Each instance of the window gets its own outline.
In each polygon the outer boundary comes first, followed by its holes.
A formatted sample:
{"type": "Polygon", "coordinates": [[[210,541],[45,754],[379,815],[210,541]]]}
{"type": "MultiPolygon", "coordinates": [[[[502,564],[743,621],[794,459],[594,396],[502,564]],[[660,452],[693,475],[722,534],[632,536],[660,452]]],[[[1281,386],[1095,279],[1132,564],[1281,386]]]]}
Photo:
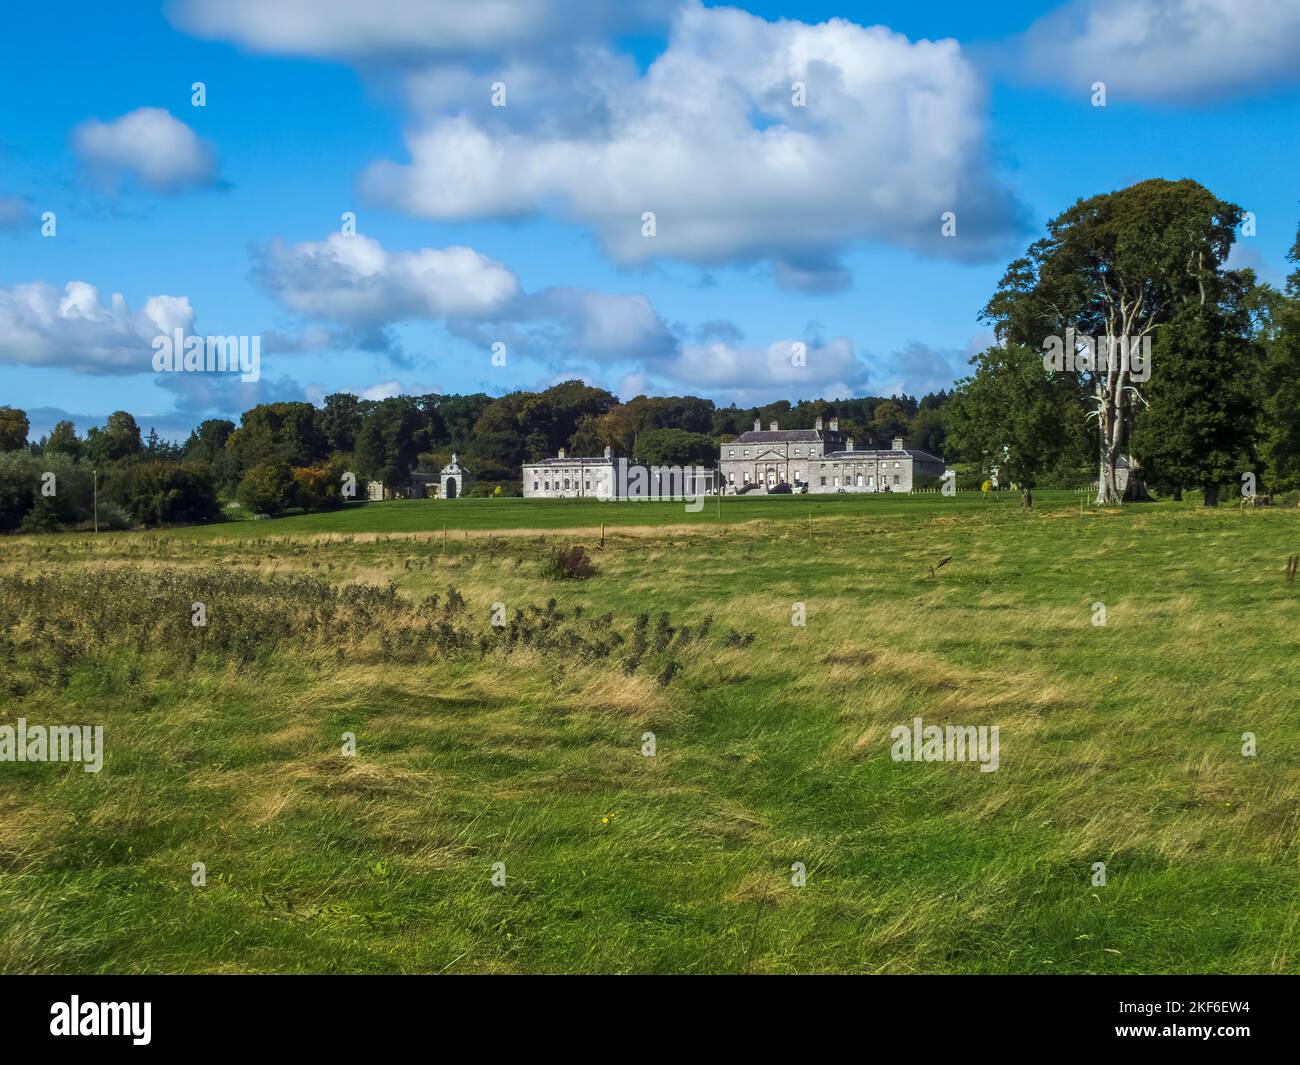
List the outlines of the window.
{"type": "Polygon", "coordinates": [[[870,488],[874,487],[874,476],[868,476],[866,479],[866,487],[870,488]]]}
{"type": "Polygon", "coordinates": [[[827,482],[826,477],[822,476],[820,479],[820,486],[825,487],[827,482]]]}
{"type": "MultiPolygon", "coordinates": [[[[825,464],[824,462],[820,464],[820,468],[821,470],[825,470],[827,468],[826,463],[825,464]]],[[[824,479],[823,481],[823,485],[825,483],[824,479]]]]}
{"type": "Polygon", "coordinates": [[[893,483],[896,485],[900,483],[900,478],[898,474],[893,475],[893,483]]]}
{"type": "Polygon", "coordinates": [[[537,491],[539,486],[539,485],[538,481],[534,480],[533,483],[533,491],[537,491]]]}
{"type": "Polygon", "coordinates": [[[550,482],[546,480],[545,485],[545,489],[546,491],[550,491],[550,482]]]}
{"type": "Polygon", "coordinates": [[[570,485],[570,479],[565,477],[564,482],[564,489],[569,491],[570,485]]]}
{"type": "Polygon", "coordinates": [[[794,450],[794,455],[796,456],[800,456],[801,454],[801,450],[798,446],[794,450]]]}
{"type": "Polygon", "coordinates": [[[735,482],[735,476],[734,472],[728,473],[728,479],[729,483],[734,484],[735,482]]]}
{"type": "Polygon", "coordinates": [[[896,461],[894,463],[894,468],[896,469],[900,468],[900,462],[896,461]]]}
{"type": "Polygon", "coordinates": [[[841,479],[837,476],[833,476],[833,486],[838,487],[841,479]]]}
{"type": "Polygon", "coordinates": [[[591,483],[588,479],[585,483],[585,487],[587,491],[591,491],[591,483]]]}
{"type": "Polygon", "coordinates": [[[729,457],[734,458],[736,453],[734,449],[729,449],[728,454],[729,457]]]}
{"type": "Polygon", "coordinates": [[[746,458],[750,456],[750,452],[749,449],[744,449],[743,453],[746,458]]]}

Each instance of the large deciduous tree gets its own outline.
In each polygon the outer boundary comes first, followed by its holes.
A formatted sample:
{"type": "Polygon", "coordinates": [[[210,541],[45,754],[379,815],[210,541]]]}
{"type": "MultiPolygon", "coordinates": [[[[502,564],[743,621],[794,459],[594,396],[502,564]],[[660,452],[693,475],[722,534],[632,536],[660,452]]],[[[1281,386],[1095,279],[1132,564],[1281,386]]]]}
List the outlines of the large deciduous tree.
{"type": "Polygon", "coordinates": [[[65,419],[56,423],[44,445],[45,453],[56,454],[64,454],[74,458],[78,457],[81,451],[81,443],[76,434],[74,422],[65,419]]]}
{"type": "MultiPolygon", "coordinates": [[[[1031,245],[1026,255],[1010,264],[997,291],[982,313],[1004,343],[1044,350],[1049,338],[1094,337],[1098,353],[1110,356],[1082,369],[1065,369],[1083,380],[1095,404],[1099,438],[1098,504],[1120,503],[1117,468],[1131,432],[1135,400],[1142,388],[1130,360],[1122,356],[1190,306],[1214,314],[1224,285],[1224,268],[1243,210],[1217,198],[1195,181],[1154,179],[1079,202],[1049,222],[1047,236],[1031,245]]],[[[1151,373],[1163,372],[1161,352],[1153,352],[1151,373]]]]}
{"type": "Polygon", "coordinates": [[[0,406],[0,451],[18,450],[26,446],[30,424],[27,414],[22,410],[9,406],[0,406]]]}
{"type": "Polygon", "coordinates": [[[1177,310],[1172,320],[1159,326],[1154,342],[1160,364],[1144,391],[1145,406],[1137,418],[1130,445],[1148,480],[1180,497],[1183,487],[1201,487],[1204,506],[1217,506],[1220,487],[1258,469],[1257,433],[1263,390],[1261,375],[1261,346],[1254,338],[1251,311],[1255,285],[1250,272],[1227,273],[1219,306],[1211,311],[1192,301],[1177,310]]]}

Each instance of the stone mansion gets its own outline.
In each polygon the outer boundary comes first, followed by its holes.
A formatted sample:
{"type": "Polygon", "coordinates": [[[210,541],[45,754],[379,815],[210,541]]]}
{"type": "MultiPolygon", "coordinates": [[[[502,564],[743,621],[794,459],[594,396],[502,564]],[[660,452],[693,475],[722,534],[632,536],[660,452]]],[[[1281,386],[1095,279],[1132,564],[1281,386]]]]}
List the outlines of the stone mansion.
{"type": "MultiPolygon", "coordinates": [[[[813,430],[781,430],[775,421],[766,432],[756,419],[753,430],[720,445],[718,470],[685,470],[686,484],[674,480],[672,495],[684,490],[690,494],[765,494],[781,486],[811,494],[842,493],[911,492],[921,476],[941,477],[946,467],[941,459],[925,451],[905,448],[902,437],[895,438],[889,450],[855,447],[855,441],[839,432],[837,417],[824,421],[817,417],[813,430]]],[[[606,448],[603,456],[582,457],[566,456],[562,448],[557,457],[524,464],[521,471],[524,498],[620,498],[628,464],[606,448]]],[[[648,471],[656,496],[684,471],[656,466],[648,471]]]]}
{"type": "Polygon", "coordinates": [[[749,493],[765,494],[779,485],[789,485],[793,491],[805,490],[810,494],[839,493],[910,492],[921,475],[943,476],[945,465],[943,460],[925,451],[904,448],[902,437],[894,438],[891,449],[856,448],[853,438],[840,434],[837,418],[831,417],[823,428],[823,419],[818,417],[813,430],[781,430],[774,420],[766,432],[756,419],[753,430],[721,445],[719,466],[726,494],[749,493]]]}

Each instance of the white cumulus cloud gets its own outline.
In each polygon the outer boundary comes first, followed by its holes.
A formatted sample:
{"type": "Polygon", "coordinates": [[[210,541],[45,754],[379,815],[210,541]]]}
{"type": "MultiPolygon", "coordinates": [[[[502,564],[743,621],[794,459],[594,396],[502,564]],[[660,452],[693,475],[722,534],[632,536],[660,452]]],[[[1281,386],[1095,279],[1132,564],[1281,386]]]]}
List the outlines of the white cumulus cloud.
{"type": "Polygon", "coordinates": [[[860,393],[867,383],[869,370],[847,338],[839,338],[822,343],[812,343],[790,339],[777,340],[765,346],[738,346],[726,341],[684,345],[676,356],[654,369],[675,382],[711,392],[722,392],[739,403],[761,401],[781,397],[860,393]]]}
{"type": "Polygon", "coordinates": [[[1234,96],[1300,82],[1300,4],[1293,0],[1077,0],[1037,20],[1005,53],[1009,69],[1036,80],[1058,84],[1085,97],[1098,80],[1106,84],[1108,105],[1129,99],[1171,103],[1234,96]]]}
{"type": "Polygon", "coordinates": [[[529,293],[522,290],[514,273],[505,265],[465,246],[390,251],[372,237],[335,234],[323,241],[288,244],[277,238],[256,254],[255,275],[265,289],[285,307],[317,323],[306,326],[299,337],[272,336],[274,350],[308,350],[312,345],[335,348],[350,345],[394,353],[388,327],[413,320],[441,321],[450,333],[486,350],[499,341],[512,353],[550,360],[573,358],[604,361],[662,355],[674,350],[676,340],[645,296],[560,287],[529,293]],[[321,328],[321,321],[345,326],[342,331],[321,328]]]}
{"type": "Polygon", "coordinates": [[[429,0],[275,0],[177,0],[169,6],[169,17],[179,28],[202,37],[231,40],[251,50],[277,54],[368,59],[489,53],[534,48],[559,41],[643,29],[662,21],[677,3],[664,0],[429,0]]]}
{"type": "Polygon", "coordinates": [[[178,327],[190,333],[196,317],[187,297],[159,295],[149,297],[141,308],[132,311],[121,294],[113,293],[106,303],[95,286],[83,281],[70,281],[62,291],[41,281],[0,289],[0,363],[69,368],[79,372],[97,374],[131,374],[151,371],[154,337],[171,334],[178,327]]]}
{"type": "Polygon", "coordinates": [[[376,162],[361,174],[361,190],[376,202],[423,217],[448,220],[517,216],[553,209],[594,229],[612,258],[627,265],[665,256],[703,265],[770,259],[779,282],[805,289],[841,287],[847,281],[836,255],[854,240],[875,240],[961,259],[997,253],[1020,225],[1021,209],[989,162],[983,85],[955,40],[913,42],[883,27],[866,28],[839,18],[815,26],[793,21],[769,22],[735,9],[707,9],[693,3],[682,8],[672,26],[668,46],[643,75],[599,52],[559,79],[580,88],[585,124],[520,121],[531,113],[528,94],[516,92],[506,109],[457,100],[436,78],[413,97],[426,103],[406,134],[410,163],[376,162]],[[957,212],[959,237],[942,238],[942,214],[957,212]],[[655,236],[643,235],[644,213],[655,214],[655,236]],[[805,106],[795,103],[801,84],[805,106]]]}
{"type": "Polygon", "coordinates": [[[72,134],[73,149],[78,158],[99,181],[114,185],[126,175],[148,189],[164,193],[177,193],[188,188],[212,184],[216,180],[217,170],[215,151],[188,126],[163,109],[144,107],[107,122],[91,119],[78,126],[72,134]]]}
{"type": "Polygon", "coordinates": [[[483,318],[497,311],[520,290],[516,277],[506,266],[468,247],[424,248],[411,251],[388,251],[378,241],[360,234],[349,236],[335,232],[324,241],[289,244],[275,238],[259,256],[255,272],[266,288],[289,308],[304,315],[355,324],[376,325],[411,319],[438,319],[450,317],[483,318]]]}

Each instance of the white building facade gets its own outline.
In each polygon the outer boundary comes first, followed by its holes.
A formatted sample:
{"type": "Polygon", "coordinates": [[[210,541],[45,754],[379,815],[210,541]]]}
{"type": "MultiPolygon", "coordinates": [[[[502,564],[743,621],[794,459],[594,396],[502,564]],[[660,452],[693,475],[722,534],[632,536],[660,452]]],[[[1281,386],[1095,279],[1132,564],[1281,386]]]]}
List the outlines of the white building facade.
{"type": "Polygon", "coordinates": [[[726,494],[766,494],[781,487],[812,494],[839,493],[911,492],[922,475],[943,476],[945,462],[925,451],[904,448],[902,437],[894,439],[891,449],[857,448],[853,439],[840,433],[837,418],[830,418],[826,424],[818,417],[813,430],[781,430],[775,420],[766,431],[757,420],[753,430],[721,445],[719,466],[726,494]]]}
{"type": "Polygon", "coordinates": [[[564,449],[560,449],[557,457],[524,464],[522,468],[522,493],[525,498],[610,498],[616,490],[615,463],[609,447],[603,457],[567,457],[564,449]]]}
{"type": "Polygon", "coordinates": [[[603,500],[625,498],[668,498],[693,497],[716,494],[720,486],[718,470],[700,467],[641,467],[620,458],[614,458],[609,447],[603,457],[569,457],[562,448],[556,457],[524,464],[522,468],[522,493],[525,498],[595,498],[603,500]]]}

